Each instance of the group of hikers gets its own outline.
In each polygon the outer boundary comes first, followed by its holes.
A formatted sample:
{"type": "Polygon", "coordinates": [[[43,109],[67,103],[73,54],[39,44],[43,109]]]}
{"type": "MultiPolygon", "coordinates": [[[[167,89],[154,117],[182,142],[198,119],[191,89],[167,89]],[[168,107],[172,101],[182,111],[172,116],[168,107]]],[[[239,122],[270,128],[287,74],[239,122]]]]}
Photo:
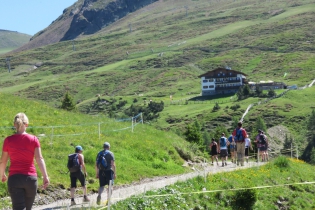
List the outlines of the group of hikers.
{"type": "MultiPolygon", "coordinates": [[[[43,179],[43,188],[46,189],[50,183],[49,177],[46,168],[45,162],[41,152],[40,142],[36,136],[26,133],[26,129],[29,123],[28,117],[23,113],[18,113],[14,119],[14,126],[16,130],[15,134],[12,135],[5,138],[0,161],[0,175],[2,183],[7,181],[8,189],[12,203],[12,209],[17,210],[31,210],[34,202],[38,187],[37,180],[37,172],[34,163],[34,157],[41,172],[43,179]],[[9,176],[6,175],[6,166],[10,159],[9,176]]],[[[97,204],[100,205],[101,201],[101,197],[106,185],[110,186],[116,178],[116,168],[114,155],[110,150],[110,144],[106,141],[103,145],[103,149],[96,156],[95,170],[96,176],[99,180],[99,186],[97,200],[97,204]]],[[[77,186],[76,183],[78,179],[82,185],[83,193],[83,202],[88,202],[91,200],[87,197],[86,178],[87,174],[84,159],[83,150],[82,146],[79,145],[75,147],[74,154],[69,155],[68,160],[68,166],[70,173],[71,191],[70,189],[71,200],[70,204],[75,205],[76,203],[74,199],[75,190],[77,186]]],[[[110,191],[107,187],[107,198],[109,198],[110,191]]]]}
{"type": "MultiPolygon", "coordinates": [[[[211,158],[212,160],[212,164],[216,161],[219,167],[218,153],[222,161],[222,167],[227,166],[227,162],[229,154],[228,150],[229,148],[232,163],[239,165],[244,166],[245,158],[248,164],[250,150],[254,150],[250,139],[246,131],[242,126],[242,122],[238,122],[237,128],[233,132],[228,138],[227,138],[223,132],[220,138],[217,143],[213,137],[212,141],[209,146],[211,158]]],[[[257,144],[258,153],[262,162],[269,160],[268,153],[268,138],[260,128],[254,142],[257,144]]],[[[257,157],[257,161],[259,161],[259,157],[257,157]]]]}

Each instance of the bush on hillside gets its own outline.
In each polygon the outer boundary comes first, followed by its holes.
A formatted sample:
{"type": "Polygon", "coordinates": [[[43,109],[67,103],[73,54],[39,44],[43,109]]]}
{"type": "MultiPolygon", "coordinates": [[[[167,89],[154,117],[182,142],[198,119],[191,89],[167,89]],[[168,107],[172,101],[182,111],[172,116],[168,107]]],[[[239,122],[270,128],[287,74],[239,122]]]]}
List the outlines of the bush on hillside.
{"type": "Polygon", "coordinates": [[[235,111],[241,107],[239,104],[234,104],[236,105],[233,105],[229,108],[232,109],[234,111],[235,111]]]}
{"type": "Polygon", "coordinates": [[[249,210],[253,209],[254,206],[257,200],[257,191],[254,189],[246,189],[242,190],[237,190],[232,199],[232,203],[231,203],[234,208],[232,209],[240,209],[249,210]]]}
{"type": "Polygon", "coordinates": [[[195,143],[199,145],[202,145],[203,141],[203,139],[200,131],[196,125],[194,124],[190,124],[192,125],[188,125],[184,134],[186,138],[186,140],[192,143],[195,143]]]}
{"type": "Polygon", "coordinates": [[[220,107],[218,103],[216,103],[213,108],[212,111],[212,112],[216,112],[216,111],[220,110],[221,107],[220,107]]]}
{"type": "Polygon", "coordinates": [[[289,160],[284,156],[279,156],[279,157],[275,159],[274,164],[276,166],[283,169],[286,168],[290,167],[289,166],[289,160]]]}

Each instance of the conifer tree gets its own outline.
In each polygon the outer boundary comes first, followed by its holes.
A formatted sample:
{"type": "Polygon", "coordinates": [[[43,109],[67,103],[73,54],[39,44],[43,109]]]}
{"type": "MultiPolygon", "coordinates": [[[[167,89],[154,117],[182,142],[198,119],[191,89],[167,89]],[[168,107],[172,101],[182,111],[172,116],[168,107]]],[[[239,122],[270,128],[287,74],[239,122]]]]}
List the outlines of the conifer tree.
{"type": "Polygon", "coordinates": [[[76,107],[73,101],[73,99],[69,93],[70,92],[66,92],[66,93],[62,101],[61,109],[64,109],[68,111],[76,110],[76,107]]]}

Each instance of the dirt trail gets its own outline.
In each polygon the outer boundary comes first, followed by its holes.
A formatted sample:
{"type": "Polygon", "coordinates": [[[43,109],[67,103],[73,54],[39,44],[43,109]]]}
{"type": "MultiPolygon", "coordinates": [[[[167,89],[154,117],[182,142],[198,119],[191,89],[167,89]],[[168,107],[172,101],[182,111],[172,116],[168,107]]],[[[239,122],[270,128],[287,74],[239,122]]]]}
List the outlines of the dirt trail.
{"type": "MultiPolygon", "coordinates": [[[[113,194],[111,199],[111,203],[114,203],[118,201],[123,200],[134,195],[138,195],[146,192],[147,191],[163,188],[164,187],[175,183],[179,181],[183,181],[199,176],[206,176],[207,174],[234,171],[232,170],[242,169],[259,166],[265,163],[259,163],[253,162],[245,163],[245,166],[241,167],[235,165],[229,162],[227,166],[223,167],[214,165],[215,166],[210,166],[206,164],[204,166],[201,170],[197,170],[194,172],[189,173],[176,176],[166,177],[168,176],[145,180],[140,183],[125,187],[120,187],[114,188],[113,194]]],[[[82,209],[82,207],[88,208],[91,207],[97,207],[101,208],[104,207],[104,203],[107,198],[106,191],[102,195],[102,201],[100,206],[96,205],[96,200],[97,194],[93,194],[88,197],[92,200],[88,203],[82,203],[83,198],[81,197],[75,199],[77,206],[69,206],[70,202],[70,199],[62,200],[46,205],[41,206],[33,207],[33,210],[40,210],[63,209],[82,209]]]]}

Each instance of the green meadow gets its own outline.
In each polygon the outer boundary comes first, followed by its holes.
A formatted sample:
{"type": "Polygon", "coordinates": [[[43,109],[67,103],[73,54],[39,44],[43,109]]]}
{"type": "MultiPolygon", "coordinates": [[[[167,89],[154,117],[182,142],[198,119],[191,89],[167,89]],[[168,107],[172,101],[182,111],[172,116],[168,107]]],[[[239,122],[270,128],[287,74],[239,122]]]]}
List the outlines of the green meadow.
{"type": "MultiPolygon", "coordinates": [[[[315,5],[313,0],[275,1],[239,0],[214,1],[198,0],[168,0],[158,2],[130,14],[93,35],[80,37],[74,41],[65,41],[26,51],[6,53],[13,47],[0,48],[0,60],[4,61],[9,55],[12,72],[8,73],[7,64],[0,65],[0,134],[2,139],[14,133],[12,120],[17,112],[25,112],[30,120],[28,132],[39,137],[51,182],[50,189],[69,189],[70,181],[66,166],[68,154],[73,153],[76,145],[83,146],[88,175],[88,190],[94,193],[98,185],[94,169],[96,155],[105,141],[109,141],[116,156],[117,172],[117,185],[129,184],[150,177],[180,174],[190,171],[182,167],[185,160],[179,154],[192,160],[208,156],[204,151],[195,153],[194,146],[188,143],[183,136],[187,126],[196,121],[200,122],[202,132],[212,134],[219,125],[232,132],[234,121],[240,119],[249,105],[265,101],[266,97],[252,97],[239,101],[236,95],[201,97],[200,75],[215,68],[228,66],[247,75],[247,80],[256,82],[270,80],[300,87],[310,84],[315,78],[315,64],[314,25],[315,5]],[[115,118],[125,118],[124,112],[132,105],[146,106],[149,100],[164,102],[164,108],[157,119],[137,124],[132,131],[131,122],[118,122],[115,118]],[[126,105],[110,113],[107,109],[95,109],[89,112],[94,102],[99,99],[121,101],[127,101],[126,105]],[[66,92],[70,93],[79,112],[68,112],[58,109],[66,92]],[[128,23],[133,25],[133,31],[129,31],[128,23]],[[219,110],[212,110],[217,103],[219,110]]],[[[273,186],[298,182],[311,181],[315,178],[311,173],[313,167],[300,161],[288,160],[288,167],[283,168],[275,161],[262,167],[221,174],[209,175],[205,184],[200,178],[146,194],[150,195],[171,193],[175,195],[155,198],[137,197],[116,204],[115,209],[243,209],[234,206],[236,192],[230,189],[268,185],[273,186]],[[198,192],[204,188],[208,190],[230,190],[210,193],[193,194],[188,192],[198,192]]],[[[285,95],[252,107],[244,119],[244,125],[251,137],[256,134],[255,122],[260,116],[269,128],[280,125],[287,128],[301,154],[308,143],[306,123],[314,107],[315,86],[308,88],[288,91],[285,95]]],[[[313,185],[291,185],[289,186],[259,189],[249,192],[257,197],[253,209],[313,209],[313,185]]],[[[0,183],[0,197],[8,196],[6,184],[0,183]]],[[[274,139],[270,139],[270,144],[278,144],[274,139]]],[[[277,95],[286,90],[276,90],[277,95]]],[[[286,163],[284,159],[277,160],[286,163]]]]}
{"type": "MultiPolygon", "coordinates": [[[[117,174],[117,185],[128,184],[145,178],[166,175],[181,174],[188,171],[182,167],[184,161],[179,155],[175,148],[181,148],[189,153],[189,144],[183,139],[172,133],[159,131],[145,124],[137,124],[132,133],[131,122],[118,122],[103,116],[91,116],[78,113],[73,113],[55,109],[48,106],[40,102],[26,100],[13,96],[1,93],[0,95],[1,107],[1,118],[0,131],[2,140],[0,144],[1,148],[5,137],[14,133],[12,128],[14,115],[20,112],[26,113],[30,121],[29,127],[27,132],[38,136],[40,141],[43,154],[51,181],[51,188],[70,188],[69,174],[66,166],[68,154],[74,153],[74,149],[77,144],[83,146],[88,175],[88,185],[89,191],[93,191],[97,190],[98,183],[95,172],[95,161],[97,153],[102,150],[102,146],[105,141],[110,142],[112,151],[116,154],[117,174]]],[[[0,192],[1,197],[8,195],[6,183],[1,183],[0,192]]],[[[41,172],[38,170],[39,178],[41,172]]]]}
{"type": "Polygon", "coordinates": [[[201,176],[184,182],[179,182],[173,185],[168,186],[158,190],[146,192],[145,194],[130,198],[111,206],[111,209],[193,209],[257,209],[261,210],[280,209],[312,209],[315,207],[314,198],[314,167],[299,160],[295,159],[289,159],[282,156],[263,166],[223,173],[209,174],[205,178],[201,176]]]}

